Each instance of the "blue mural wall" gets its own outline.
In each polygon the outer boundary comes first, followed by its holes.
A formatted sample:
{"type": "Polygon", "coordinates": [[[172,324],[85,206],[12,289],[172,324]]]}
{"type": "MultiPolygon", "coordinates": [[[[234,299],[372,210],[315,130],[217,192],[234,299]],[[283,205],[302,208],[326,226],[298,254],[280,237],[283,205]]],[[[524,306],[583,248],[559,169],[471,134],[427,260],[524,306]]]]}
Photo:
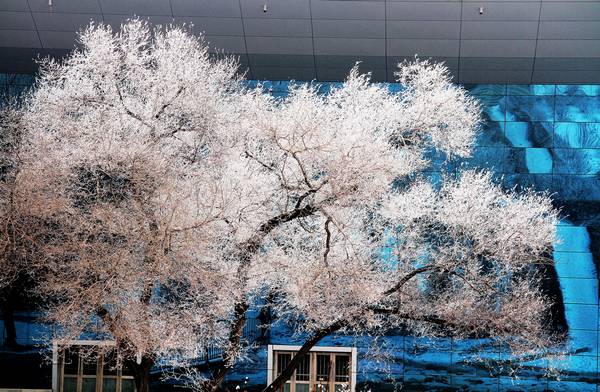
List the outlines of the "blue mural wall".
{"type": "MultiPolygon", "coordinates": [[[[379,344],[389,356],[387,363],[379,363],[369,355],[369,340],[340,336],[328,337],[321,345],[357,346],[359,350],[358,379],[361,388],[376,390],[425,390],[540,391],[551,390],[598,391],[599,316],[598,275],[600,259],[600,85],[476,85],[465,87],[483,104],[486,123],[478,139],[473,158],[463,163],[466,167],[485,167],[494,171],[498,180],[508,187],[530,187],[553,194],[556,206],[561,207],[564,217],[558,228],[560,240],[553,253],[556,267],[549,267],[547,273],[547,291],[557,302],[552,321],[558,331],[567,331],[572,356],[556,363],[564,371],[560,378],[546,378],[541,370],[549,364],[544,359],[528,362],[529,367],[519,372],[516,380],[504,371],[491,371],[485,367],[463,361],[475,347],[486,347],[489,359],[504,359],[501,352],[484,341],[457,342],[447,338],[430,341],[399,335],[381,338],[379,344]]],[[[229,376],[229,382],[260,385],[266,383],[267,353],[264,345],[250,351],[248,360],[229,376]]],[[[30,75],[0,75],[0,86],[7,95],[18,95],[33,83],[30,75]]],[[[284,325],[275,325],[268,336],[270,344],[296,344],[301,341],[291,338],[284,325]]],[[[276,96],[286,96],[290,82],[264,82],[265,90],[276,96]]],[[[334,84],[325,82],[321,88],[325,92],[334,84]]],[[[389,84],[390,90],[398,90],[399,85],[389,84]]]]}

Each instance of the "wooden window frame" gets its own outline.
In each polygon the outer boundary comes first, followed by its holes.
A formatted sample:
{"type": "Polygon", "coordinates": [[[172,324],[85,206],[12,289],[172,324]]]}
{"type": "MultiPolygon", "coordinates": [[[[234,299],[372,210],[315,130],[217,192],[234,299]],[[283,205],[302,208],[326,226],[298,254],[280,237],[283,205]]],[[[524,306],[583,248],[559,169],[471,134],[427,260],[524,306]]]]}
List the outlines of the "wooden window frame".
{"type": "MultiPolygon", "coordinates": [[[[315,386],[319,384],[316,378],[317,355],[329,355],[330,359],[328,387],[328,392],[335,392],[335,384],[343,384],[343,382],[335,382],[335,355],[344,355],[349,357],[349,392],[355,392],[356,387],[357,351],[356,347],[343,347],[319,346],[311,349],[308,355],[311,355],[309,374],[309,382],[303,381],[298,383],[309,385],[309,392],[317,392],[315,386]]],[[[292,356],[302,347],[289,345],[268,345],[267,372],[267,383],[270,384],[279,372],[277,368],[277,356],[280,354],[291,354],[292,356]]],[[[296,392],[296,373],[295,371],[289,382],[290,386],[290,392],[296,392]]]]}

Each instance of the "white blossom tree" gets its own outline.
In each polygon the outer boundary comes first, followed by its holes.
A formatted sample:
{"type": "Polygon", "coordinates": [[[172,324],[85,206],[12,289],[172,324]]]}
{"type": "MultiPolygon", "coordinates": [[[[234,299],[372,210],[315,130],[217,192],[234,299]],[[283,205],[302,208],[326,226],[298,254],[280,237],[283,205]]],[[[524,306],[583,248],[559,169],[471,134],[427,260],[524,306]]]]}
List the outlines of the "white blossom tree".
{"type": "Polygon", "coordinates": [[[244,351],[243,333],[247,312],[260,293],[275,292],[275,310],[281,317],[293,319],[309,337],[289,365],[267,390],[276,389],[290,377],[301,356],[328,334],[338,332],[364,334],[401,325],[426,336],[449,332],[458,337],[485,336],[510,344],[517,353],[546,347],[551,341],[543,324],[549,303],[539,290],[534,268],[555,240],[556,213],[545,195],[505,193],[486,172],[466,171],[444,176],[440,184],[430,184],[422,173],[431,167],[430,150],[442,151],[450,157],[468,157],[480,120],[479,105],[461,88],[452,84],[446,67],[419,61],[400,65],[397,76],[404,90],[396,95],[353,69],[344,84],[324,96],[312,85],[296,85],[285,100],[242,88],[233,60],[211,60],[203,43],[180,28],[150,29],[141,21],[131,21],[117,33],[105,26],[93,26],[80,35],[82,47],[62,63],[46,63],[24,114],[32,140],[31,158],[22,176],[44,173],[40,188],[64,223],[47,242],[40,262],[48,271],[45,294],[53,300],[48,311],[65,341],[89,330],[112,337],[135,374],[138,392],[147,392],[149,370],[161,358],[192,357],[210,344],[224,348],[224,361],[200,386],[215,391],[244,351]]]}

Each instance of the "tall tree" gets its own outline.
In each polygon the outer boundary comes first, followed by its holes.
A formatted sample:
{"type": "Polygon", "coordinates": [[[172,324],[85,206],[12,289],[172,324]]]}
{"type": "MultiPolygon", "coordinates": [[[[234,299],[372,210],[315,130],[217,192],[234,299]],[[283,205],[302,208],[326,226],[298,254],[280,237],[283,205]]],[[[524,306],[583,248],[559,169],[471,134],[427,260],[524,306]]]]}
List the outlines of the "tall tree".
{"type": "Polygon", "coordinates": [[[90,330],[114,338],[126,362],[135,372],[138,392],[147,392],[149,368],[162,360],[192,357],[211,344],[224,348],[224,361],[200,386],[215,391],[246,349],[242,335],[248,310],[261,292],[274,292],[276,313],[292,320],[309,336],[299,353],[268,389],[278,388],[290,377],[302,354],[331,332],[364,334],[401,325],[423,335],[437,335],[440,326],[459,337],[483,335],[509,343],[516,352],[544,347],[550,341],[543,327],[543,315],[548,306],[531,267],[553,243],[556,215],[546,195],[504,193],[485,172],[459,171],[430,184],[425,177],[435,151],[451,157],[468,157],[480,120],[479,106],[463,89],[452,84],[446,67],[425,62],[402,63],[397,74],[403,92],[394,94],[353,69],[345,83],[322,96],[315,85],[293,86],[289,97],[281,100],[241,87],[233,61],[211,59],[204,44],[180,28],[151,30],[141,21],[131,21],[117,33],[104,26],[91,27],[79,37],[83,46],[62,63],[46,63],[24,114],[32,145],[23,178],[44,172],[39,188],[58,209],[63,222],[47,240],[40,262],[48,272],[45,295],[52,299],[49,314],[65,342],[90,330]]]}

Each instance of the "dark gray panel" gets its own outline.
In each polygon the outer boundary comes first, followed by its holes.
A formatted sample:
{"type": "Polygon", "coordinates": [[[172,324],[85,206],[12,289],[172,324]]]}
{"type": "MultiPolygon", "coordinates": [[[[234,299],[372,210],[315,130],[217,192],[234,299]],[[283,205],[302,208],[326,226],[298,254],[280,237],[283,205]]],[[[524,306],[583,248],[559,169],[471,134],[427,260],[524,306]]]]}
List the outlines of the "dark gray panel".
{"type": "Polygon", "coordinates": [[[216,1],[212,0],[170,0],[174,16],[202,16],[225,17],[241,17],[239,0],[220,0],[216,1]]]}
{"type": "Polygon", "coordinates": [[[94,14],[59,13],[42,13],[34,12],[33,15],[38,30],[55,31],[78,31],[89,25],[92,20],[97,23],[103,21],[102,15],[94,14]]]}
{"type": "Polygon", "coordinates": [[[283,19],[251,18],[244,18],[243,22],[244,24],[245,32],[247,36],[261,36],[266,37],[270,36],[295,37],[311,37],[311,23],[310,19],[283,19]]]}
{"type": "Polygon", "coordinates": [[[460,35],[460,21],[411,21],[389,20],[387,23],[387,38],[407,38],[430,39],[459,39],[460,35]]]}
{"type": "Polygon", "coordinates": [[[533,76],[533,83],[546,83],[555,84],[559,83],[570,84],[596,84],[600,83],[600,72],[596,71],[567,71],[561,70],[559,71],[534,71],[533,76]]]}
{"type": "Polygon", "coordinates": [[[315,37],[367,38],[385,38],[385,21],[381,20],[325,20],[313,19],[313,31],[315,37]]]}
{"type": "Polygon", "coordinates": [[[282,54],[313,55],[312,38],[275,37],[247,37],[246,41],[248,53],[282,54]]]}
{"type": "Polygon", "coordinates": [[[288,80],[309,81],[314,80],[316,76],[313,68],[302,68],[280,67],[252,67],[252,73],[254,78],[261,80],[288,80]]]}
{"type": "Polygon", "coordinates": [[[385,39],[372,39],[350,38],[319,38],[315,37],[314,40],[315,54],[320,55],[343,55],[366,56],[385,56],[385,39]]]}
{"type": "Polygon", "coordinates": [[[538,21],[464,21],[462,24],[462,39],[536,39],[537,35],[538,21]]]}
{"type": "Polygon", "coordinates": [[[486,70],[526,70],[530,71],[532,69],[534,60],[532,57],[498,57],[494,58],[486,57],[460,57],[460,69],[471,70],[485,69],[486,70]]]}
{"type": "Polygon", "coordinates": [[[385,69],[386,67],[385,56],[362,56],[326,55],[317,55],[315,58],[317,68],[341,68],[348,69],[355,65],[359,61],[359,69],[385,69]]]}
{"type": "Polygon", "coordinates": [[[263,0],[242,0],[241,3],[243,17],[263,18],[310,18],[309,0],[273,0],[269,1],[263,0]],[[264,5],[267,4],[267,12],[264,12],[264,5]]]}
{"type": "Polygon", "coordinates": [[[47,49],[73,49],[76,44],[76,32],[68,32],[46,31],[41,31],[39,32],[43,47],[47,49]]]}
{"type": "Polygon", "coordinates": [[[587,58],[583,57],[579,58],[559,58],[551,57],[553,58],[536,57],[535,66],[536,71],[539,70],[554,70],[558,71],[563,70],[573,70],[571,71],[580,70],[595,70],[600,71],[600,58],[587,58]]]}
{"type": "MultiPolygon", "coordinates": [[[[107,14],[103,14],[104,23],[111,25],[114,30],[120,30],[121,25],[125,22],[134,17],[131,15],[125,15],[107,14]]],[[[167,25],[173,23],[173,18],[169,16],[159,16],[136,16],[136,18],[147,21],[151,24],[156,25],[158,24],[163,25],[167,25]]]]}
{"type": "Polygon", "coordinates": [[[188,17],[175,17],[174,22],[179,25],[185,24],[186,26],[191,27],[191,30],[195,33],[201,33],[203,32],[208,35],[243,35],[242,18],[226,18],[204,17],[194,17],[190,16],[188,17]]]}
{"type": "Polygon", "coordinates": [[[31,73],[36,71],[37,65],[34,60],[40,52],[40,48],[12,48],[0,47],[0,73],[31,73]]]}
{"type": "Polygon", "coordinates": [[[537,55],[541,57],[600,57],[600,40],[538,40],[537,55]]]}
{"type": "MultiPolygon", "coordinates": [[[[458,57],[442,57],[420,56],[420,60],[426,60],[437,63],[443,63],[449,68],[458,69],[459,60],[458,57]]],[[[387,59],[388,68],[388,72],[391,74],[396,71],[399,63],[406,61],[410,62],[415,60],[415,56],[388,56],[387,59]]]]}
{"type": "MultiPolygon", "coordinates": [[[[338,81],[346,79],[351,68],[317,68],[317,80],[322,81],[338,81]]],[[[371,80],[374,82],[381,82],[386,81],[386,69],[360,69],[364,73],[371,72],[371,80]]]]}
{"type": "Polygon", "coordinates": [[[0,47],[30,48],[40,48],[42,47],[36,31],[29,30],[0,30],[0,47]]]}
{"type": "Polygon", "coordinates": [[[147,15],[163,15],[172,16],[171,7],[168,0],[99,0],[103,14],[114,14],[147,15]]]}
{"type": "Polygon", "coordinates": [[[458,57],[459,47],[459,40],[445,40],[393,39],[387,39],[387,54],[390,56],[411,56],[418,55],[421,57],[435,56],[448,57],[458,57]]]}
{"type": "Polygon", "coordinates": [[[207,35],[205,38],[208,43],[210,52],[216,52],[233,53],[246,53],[246,48],[243,36],[211,36],[207,35]]]}
{"type": "Polygon", "coordinates": [[[564,21],[569,20],[600,20],[600,3],[596,1],[592,2],[577,2],[573,1],[571,2],[544,2],[542,6],[541,15],[541,20],[560,20],[564,21]]]}
{"type": "Polygon", "coordinates": [[[316,19],[385,19],[385,6],[383,2],[365,1],[354,1],[348,0],[340,1],[318,0],[311,0],[312,17],[316,19]]]}
{"type": "Polygon", "coordinates": [[[539,39],[600,39],[600,21],[542,21],[540,25],[539,39]]]}
{"type": "Polygon", "coordinates": [[[97,0],[75,0],[77,1],[53,0],[51,7],[48,0],[27,0],[33,12],[55,12],[78,13],[93,13],[100,14],[101,10],[97,0]]]}
{"type": "Polygon", "coordinates": [[[539,18],[540,6],[541,2],[528,2],[524,1],[518,2],[494,2],[484,1],[476,3],[463,3],[462,12],[462,19],[475,21],[498,20],[533,20],[537,21],[539,18]],[[479,9],[481,6],[484,10],[483,14],[480,14],[479,9]]]}
{"type": "Polygon", "coordinates": [[[35,30],[35,26],[30,12],[18,12],[0,11],[0,29],[13,29],[18,30],[22,29],[27,30],[35,30]]]}
{"type": "Polygon", "coordinates": [[[290,67],[294,68],[299,67],[305,67],[314,68],[315,64],[315,59],[312,54],[310,55],[280,54],[248,54],[249,61],[252,67],[290,67]]]}
{"type": "Polygon", "coordinates": [[[513,70],[462,70],[461,68],[459,75],[459,83],[504,83],[525,84],[529,84],[531,81],[531,71],[513,70]]]}
{"type": "Polygon", "coordinates": [[[461,56],[470,57],[534,57],[536,40],[463,40],[461,44],[461,56]]]}
{"type": "Polygon", "coordinates": [[[461,11],[459,2],[435,2],[417,1],[415,2],[387,2],[387,19],[406,20],[460,20],[460,15],[461,11]]]}
{"type": "Polygon", "coordinates": [[[23,0],[4,0],[0,1],[0,10],[3,11],[29,11],[29,8],[27,2],[23,0]]]}

